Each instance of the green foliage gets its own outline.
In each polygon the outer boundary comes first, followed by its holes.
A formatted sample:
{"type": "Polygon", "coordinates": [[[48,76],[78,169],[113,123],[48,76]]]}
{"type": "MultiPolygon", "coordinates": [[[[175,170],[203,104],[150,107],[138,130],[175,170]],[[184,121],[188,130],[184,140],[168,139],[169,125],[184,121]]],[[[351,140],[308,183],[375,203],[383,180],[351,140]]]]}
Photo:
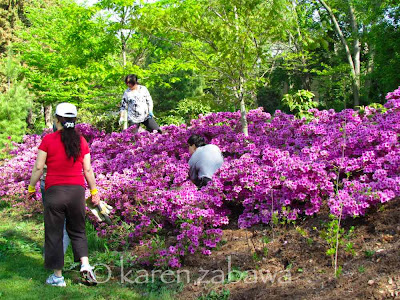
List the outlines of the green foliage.
{"type": "Polygon", "coordinates": [[[339,266],[336,271],[335,273],[335,277],[338,278],[339,278],[342,273],[342,266],[339,266]]]}
{"type": "Polygon", "coordinates": [[[85,123],[90,124],[96,128],[102,131],[109,133],[113,132],[117,132],[121,130],[121,128],[118,123],[119,117],[118,112],[105,112],[101,110],[97,109],[91,110],[87,108],[89,106],[84,106],[84,108],[79,111],[79,116],[78,123],[85,123]]]}
{"type": "Polygon", "coordinates": [[[212,108],[216,106],[212,103],[212,98],[206,95],[201,96],[183,99],[177,105],[176,109],[170,111],[170,115],[168,115],[162,118],[161,121],[162,124],[180,124],[184,123],[189,124],[192,119],[197,119],[200,114],[204,115],[214,111],[212,108]]]}
{"type": "Polygon", "coordinates": [[[198,298],[196,299],[201,300],[228,300],[230,296],[230,292],[228,289],[224,289],[220,292],[216,292],[218,291],[213,290],[206,295],[205,296],[201,296],[198,298]]]}
{"type": "Polygon", "coordinates": [[[183,117],[175,115],[165,115],[167,116],[162,116],[160,119],[160,125],[176,125],[178,126],[185,123],[185,119],[183,117]]]}
{"type": "Polygon", "coordinates": [[[398,28],[400,17],[400,6],[398,1],[385,0],[380,2],[372,1],[361,1],[360,6],[364,4],[365,14],[362,15],[371,26],[365,37],[366,42],[370,45],[370,50],[365,52],[366,62],[374,68],[368,68],[368,64],[364,69],[368,71],[365,80],[366,84],[363,88],[364,99],[363,104],[367,105],[371,102],[379,101],[383,104],[385,101],[384,96],[389,92],[395,89],[399,86],[400,78],[400,74],[398,71],[400,67],[400,32],[398,28]]]}
{"type": "MultiPolygon", "coordinates": [[[[130,0],[102,0],[92,7],[85,7],[70,0],[36,0],[28,2],[21,0],[0,5],[1,20],[6,41],[12,41],[21,58],[22,74],[34,99],[33,114],[34,126],[29,132],[40,132],[43,127],[42,105],[54,105],[62,100],[77,104],[87,120],[108,131],[117,130],[113,114],[118,112],[118,105],[125,87],[123,80],[128,73],[138,74],[141,83],[148,87],[153,97],[155,114],[161,124],[181,124],[198,115],[209,111],[244,110],[248,107],[262,106],[269,112],[288,107],[300,117],[309,117],[306,109],[316,107],[314,101],[319,103],[319,108],[332,108],[339,110],[351,106],[353,95],[348,61],[331,19],[318,1],[299,0],[293,1],[229,0],[166,0],[147,3],[130,0]],[[210,99],[191,109],[191,100],[205,97],[210,99]],[[297,89],[304,92],[288,94],[282,102],[283,94],[297,89]],[[305,91],[312,91],[316,96],[313,100],[305,91]]],[[[385,94],[397,88],[399,80],[399,5],[393,0],[360,0],[349,2],[354,6],[359,36],[365,45],[361,49],[361,105],[377,102],[383,103],[385,94]]],[[[354,34],[349,25],[348,2],[329,0],[349,45],[354,41],[354,34]]],[[[0,90],[4,92],[7,84],[4,76],[0,76],[0,90]]],[[[0,42],[0,55],[4,50],[5,42],[0,42]]]]}
{"type": "Polygon", "coordinates": [[[151,280],[150,282],[142,283],[136,286],[137,288],[146,299],[153,300],[163,299],[168,300],[173,300],[176,298],[174,294],[181,291],[183,287],[183,283],[177,283],[167,284],[160,279],[155,277],[155,280],[151,280]]]}
{"type": "Polygon", "coordinates": [[[229,283],[234,282],[241,281],[247,278],[248,274],[248,272],[246,271],[240,271],[237,267],[233,267],[232,269],[233,270],[228,273],[227,278],[225,281],[225,283],[229,283]]]}
{"type": "Polygon", "coordinates": [[[164,58],[159,56],[154,58],[159,60],[148,65],[148,77],[147,82],[153,99],[156,112],[164,112],[174,110],[179,106],[179,102],[188,99],[197,98],[203,96],[203,88],[204,84],[203,79],[199,75],[195,73],[191,64],[182,62],[178,59],[168,58],[164,58]]]}
{"type": "Polygon", "coordinates": [[[262,246],[261,250],[256,250],[253,254],[253,260],[257,262],[262,260],[261,259],[264,257],[268,257],[269,252],[268,245],[271,241],[271,240],[269,236],[264,235],[261,239],[262,246]]]}
{"type": "Polygon", "coordinates": [[[374,256],[375,252],[374,250],[366,250],[365,249],[364,254],[366,258],[372,258],[374,256]]]}
{"type": "Polygon", "coordinates": [[[312,118],[312,114],[308,112],[308,110],[314,108],[318,107],[318,102],[313,101],[313,97],[315,96],[312,92],[304,90],[300,90],[295,93],[291,94],[285,94],[282,100],[283,104],[289,107],[290,111],[294,113],[297,117],[309,119],[312,118]]]}
{"type": "Polygon", "coordinates": [[[262,238],[262,242],[266,244],[270,243],[271,241],[269,237],[267,236],[263,236],[262,238]]]}
{"type": "MultiPolygon", "coordinates": [[[[8,85],[6,91],[0,95],[0,151],[5,147],[10,147],[12,141],[16,142],[20,142],[25,132],[26,126],[25,120],[28,113],[28,110],[31,106],[31,97],[23,82],[19,81],[19,62],[14,58],[11,50],[9,50],[8,56],[0,62],[4,73],[3,74],[7,79],[8,85]]],[[[0,154],[0,158],[4,157],[7,154],[2,151],[0,154]]]]}
{"type": "MultiPolygon", "coordinates": [[[[372,103],[367,106],[374,109],[379,113],[383,113],[387,111],[387,110],[382,104],[378,103],[372,103]]],[[[361,115],[363,115],[364,114],[367,107],[365,106],[359,106],[357,107],[356,107],[361,115]]]]}
{"type": "Polygon", "coordinates": [[[24,6],[27,2],[25,0],[13,1],[6,1],[2,0],[4,1],[0,1],[0,22],[1,26],[0,35],[1,36],[0,43],[0,57],[4,53],[6,53],[8,48],[12,43],[16,41],[16,36],[15,34],[19,26],[18,26],[20,22],[27,23],[24,13],[24,6]]]}
{"type": "Polygon", "coordinates": [[[77,104],[95,97],[99,88],[108,84],[109,78],[113,76],[114,68],[110,68],[112,61],[111,56],[115,50],[115,37],[103,29],[107,22],[97,15],[98,10],[94,8],[84,8],[69,0],[55,0],[49,3],[40,0],[33,2],[27,9],[31,25],[28,30],[22,30],[18,32],[22,41],[14,46],[20,51],[24,66],[24,74],[30,88],[36,95],[36,101],[47,105],[65,101],[73,102],[77,104]],[[46,13],[42,13],[45,8],[46,13]]]}
{"type": "Polygon", "coordinates": [[[256,253],[258,252],[254,252],[252,256],[253,260],[256,262],[262,261],[261,260],[261,256],[260,258],[259,254],[256,253]]]}
{"type": "Polygon", "coordinates": [[[353,248],[353,244],[350,242],[345,242],[350,239],[352,235],[354,230],[354,225],[347,231],[342,227],[340,227],[340,221],[336,216],[331,214],[330,217],[331,221],[324,223],[322,230],[320,232],[320,237],[324,239],[327,242],[328,248],[325,254],[331,258],[333,266],[335,261],[335,256],[338,251],[340,246],[345,246],[345,251],[355,255],[354,249],[353,248]]]}
{"type": "Polygon", "coordinates": [[[275,1],[271,2],[258,0],[232,1],[221,0],[213,1],[173,1],[162,1],[143,7],[140,21],[140,30],[161,40],[170,41],[171,47],[178,47],[180,56],[196,65],[197,69],[204,75],[208,88],[224,101],[237,103],[244,98],[250,103],[253,98],[251,94],[255,87],[263,84],[262,68],[269,69],[269,62],[271,41],[280,39],[284,33],[285,22],[282,22],[282,17],[287,11],[284,1],[275,1]]]}
{"type": "Polygon", "coordinates": [[[352,92],[351,90],[350,77],[348,73],[348,68],[347,64],[342,62],[342,57],[331,57],[328,63],[324,61],[321,64],[322,69],[316,72],[317,78],[318,88],[320,107],[326,109],[332,108],[336,111],[340,111],[346,108],[351,107],[353,99],[351,97],[352,92]]]}
{"type": "Polygon", "coordinates": [[[88,247],[94,251],[104,251],[108,250],[107,243],[108,245],[108,240],[103,238],[99,237],[96,230],[93,225],[88,222],[86,222],[85,227],[86,235],[88,243],[88,247]]]}
{"type": "MultiPolygon", "coordinates": [[[[294,225],[296,224],[296,220],[292,220],[287,217],[291,210],[290,207],[282,206],[280,214],[278,211],[273,212],[271,218],[271,223],[275,225],[284,225],[282,226],[290,225],[294,225]]],[[[281,179],[285,180],[282,175],[281,179]]]]}
{"type": "Polygon", "coordinates": [[[307,231],[300,227],[301,226],[296,226],[296,228],[295,228],[298,233],[304,238],[305,238],[308,245],[312,245],[314,241],[313,238],[310,237],[307,231]]]}

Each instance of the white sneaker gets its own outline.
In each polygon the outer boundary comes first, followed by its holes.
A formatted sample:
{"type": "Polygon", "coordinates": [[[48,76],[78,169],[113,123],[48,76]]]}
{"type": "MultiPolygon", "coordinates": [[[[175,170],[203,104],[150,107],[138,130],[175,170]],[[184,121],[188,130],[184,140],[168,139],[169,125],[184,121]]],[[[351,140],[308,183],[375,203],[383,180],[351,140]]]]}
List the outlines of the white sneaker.
{"type": "Polygon", "coordinates": [[[82,265],[80,271],[82,282],[83,284],[91,286],[97,285],[97,280],[93,271],[94,268],[89,265],[82,265]]]}
{"type": "Polygon", "coordinates": [[[46,284],[53,286],[65,287],[66,285],[65,281],[63,276],[59,277],[58,277],[53,274],[49,276],[46,281],[46,284]]]}

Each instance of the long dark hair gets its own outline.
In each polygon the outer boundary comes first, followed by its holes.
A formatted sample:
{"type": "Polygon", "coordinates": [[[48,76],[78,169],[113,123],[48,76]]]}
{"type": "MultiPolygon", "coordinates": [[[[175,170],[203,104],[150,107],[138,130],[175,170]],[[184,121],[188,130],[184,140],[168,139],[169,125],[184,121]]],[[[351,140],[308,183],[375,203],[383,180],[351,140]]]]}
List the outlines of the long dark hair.
{"type": "Polygon", "coordinates": [[[63,117],[56,115],[57,118],[64,128],[61,131],[61,140],[64,145],[65,150],[68,158],[73,158],[75,163],[81,152],[81,139],[80,134],[75,128],[75,124],[76,118],[67,117],[63,117]]]}

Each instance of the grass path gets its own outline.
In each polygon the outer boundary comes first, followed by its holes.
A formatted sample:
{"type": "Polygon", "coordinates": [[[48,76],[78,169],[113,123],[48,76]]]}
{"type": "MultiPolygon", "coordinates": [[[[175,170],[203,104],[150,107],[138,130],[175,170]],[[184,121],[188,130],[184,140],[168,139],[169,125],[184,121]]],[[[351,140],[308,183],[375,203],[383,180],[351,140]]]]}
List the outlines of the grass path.
{"type": "MultiPolygon", "coordinates": [[[[79,269],[64,270],[63,274],[66,280],[67,287],[63,288],[47,286],[44,282],[51,272],[51,271],[44,269],[42,255],[44,236],[44,228],[41,216],[35,217],[24,217],[14,209],[4,206],[0,208],[0,299],[134,299],[166,299],[171,298],[169,294],[141,296],[142,293],[121,284],[117,280],[113,280],[95,287],[88,287],[79,283],[79,269]]],[[[72,250],[68,249],[65,259],[65,269],[72,264],[72,250]]],[[[89,253],[97,253],[92,249],[96,242],[93,234],[91,238],[89,231],[88,235],[89,249],[89,253]]]]}

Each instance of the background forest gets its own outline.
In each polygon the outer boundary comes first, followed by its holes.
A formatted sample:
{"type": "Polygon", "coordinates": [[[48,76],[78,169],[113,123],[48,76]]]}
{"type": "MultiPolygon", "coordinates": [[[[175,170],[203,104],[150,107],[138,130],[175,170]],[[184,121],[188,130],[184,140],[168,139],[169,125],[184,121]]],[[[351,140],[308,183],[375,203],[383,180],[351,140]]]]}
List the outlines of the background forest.
{"type": "Polygon", "coordinates": [[[301,117],[305,109],[317,106],[319,109],[332,108],[338,111],[346,107],[358,108],[373,103],[384,103],[386,94],[400,86],[400,5],[397,0],[166,0],[157,1],[102,0],[92,5],[66,0],[0,0],[0,148],[7,148],[11,141],[19,142],[25,133],[40,133],[52,124],[52,110],[57,103],[66,101],[75,103],[80,109],[80,121],[92,124],[109,132],[119,131],[117,114],[121,97],[125,87],[123,80],[126,74],[133,73],[138,75],[141,83],[148,87],[153,98],[157,121],[162,125],[183,123],[211,111],[242,111],[243,118],[247,110],[262,106],[268,113],[276,110],[291,111],[301,117]]]}

